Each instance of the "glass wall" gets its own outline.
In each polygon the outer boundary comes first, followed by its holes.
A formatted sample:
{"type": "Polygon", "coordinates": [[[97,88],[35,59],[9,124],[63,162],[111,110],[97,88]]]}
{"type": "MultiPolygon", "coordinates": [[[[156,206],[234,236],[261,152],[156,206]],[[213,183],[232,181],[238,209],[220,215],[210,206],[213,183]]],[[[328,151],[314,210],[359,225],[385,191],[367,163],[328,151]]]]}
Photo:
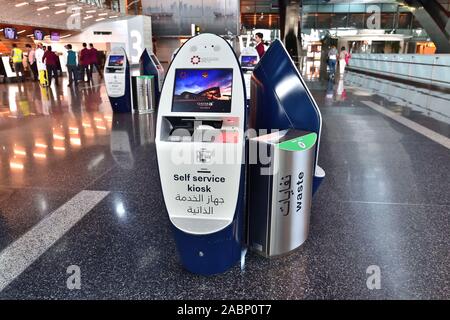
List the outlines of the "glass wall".
{"type": "MultiPolygon", "coordinates": [[[[113,10],[118,12],[121,11],[120,4],[120,0],[77,0],[78,2],[87,4],[95,6],[102,8],[113,10]]],[[[135,1],[138,2],[140,1],[135,1]]]]}
{"type": "Polygon", "coordinates": [[[404,28],[411,29],[412,13],[395,3],[382,3],[356,4],[352,3],[346,4],[318,4],[322,1],[314,0],[305,0],[302,10],[302,29],[332,29],[337,28],[364,29],[368,28],[367,23],[369,17],[373,15],[373,10],[377,10],[381,13],[380,18],[380,29],[393,29],[404,28]]]}
{"type": "Polygon", "coordinates": [[[195,24],[199,26],[201,32],[209,32],[223,35],[232,34],[236,35],[239,31],[239,0],[140,0],[142,7],[142,14],[152,16],[153,33],[157,36],[185,36],[191,34],[191,24],[195,24]]]}

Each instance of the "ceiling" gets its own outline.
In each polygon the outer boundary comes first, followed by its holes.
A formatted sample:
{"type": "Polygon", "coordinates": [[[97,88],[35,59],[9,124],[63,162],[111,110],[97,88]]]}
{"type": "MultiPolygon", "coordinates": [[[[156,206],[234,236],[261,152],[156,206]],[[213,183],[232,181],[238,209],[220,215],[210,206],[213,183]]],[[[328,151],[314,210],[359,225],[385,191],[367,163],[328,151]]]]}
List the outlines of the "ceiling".
{"type": "Polygon", "coordinates": [[[2,9],[0,12],[0,24],[9,24],[38,27],[49,28],[64,30],[80,30],[85,28],[102,20],[109,19],[114,19],[123,16],[123,14],[107,9],[101,8],[83,3],[76,0],[1,0],[2,4],[2,9]]]}

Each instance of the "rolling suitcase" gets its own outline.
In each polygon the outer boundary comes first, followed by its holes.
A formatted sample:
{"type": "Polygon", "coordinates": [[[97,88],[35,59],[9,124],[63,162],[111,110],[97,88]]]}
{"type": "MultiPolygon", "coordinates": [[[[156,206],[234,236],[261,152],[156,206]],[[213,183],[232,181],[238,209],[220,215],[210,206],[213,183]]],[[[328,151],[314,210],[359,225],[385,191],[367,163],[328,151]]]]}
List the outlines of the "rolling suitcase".
{"type": "Polygon", "coordinates": [[[41,85],[45,87],[49,86],[49,84],[48,75],[46,70],[40,70],[39,73],[39,81],[41,85]]]}

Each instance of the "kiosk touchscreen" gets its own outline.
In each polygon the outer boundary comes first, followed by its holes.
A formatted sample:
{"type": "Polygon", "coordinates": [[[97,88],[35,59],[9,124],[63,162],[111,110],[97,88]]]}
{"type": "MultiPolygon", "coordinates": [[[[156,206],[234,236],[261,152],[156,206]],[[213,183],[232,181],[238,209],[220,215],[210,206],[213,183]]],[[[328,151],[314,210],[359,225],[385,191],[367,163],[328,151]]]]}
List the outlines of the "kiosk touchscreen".
{"type": "Polygon", "coordinates": [[[254,69],[258,62],[258,56],[250,55],[242,55],[241,58],[241,65],[243,69],[254,69]]]}
{"type": "Polygon", "coordinates": [[[223,272],[234,265],[240,258],[243,238],[244,202],[244,167],[242,159],[245,154],[245,89],[242,74],[238,60],[229,44],[221,37],[211,34],[201,34],[190,39],[181,47],[167,72],[160,100],[157,122],[156,141],[157,156],[163,194],[170,220],[174,227],[174,233],[181,261],[185,268],[195,273],[207,275],[223,272]]]}
{"type": "Polygon", "coordinates": [[[112,106],[113,112],[118,113],[132,112],[132,100],[131,93],[130,72],[130,68],[124,48],[114,48],[108,56],[105,65],[104,73],[106,89],[112,106]]]}
{"type": "Polygon", "coordinates": [[[155,82],[155,95],[157,103],[159,102],[160,92],[161,92],[164,79],[164,69],[156,56],[150,51],[144,49],[140,59],[140,74],[143,76],[154,76],[156,81],[155,82]]]}
{"type": "Polygon", "coordinates": [[[244,71],[253,71],[260,59],[257,50],[253,47],[247,47],[242,49],[240,59],[241,66],[244,71]]]}

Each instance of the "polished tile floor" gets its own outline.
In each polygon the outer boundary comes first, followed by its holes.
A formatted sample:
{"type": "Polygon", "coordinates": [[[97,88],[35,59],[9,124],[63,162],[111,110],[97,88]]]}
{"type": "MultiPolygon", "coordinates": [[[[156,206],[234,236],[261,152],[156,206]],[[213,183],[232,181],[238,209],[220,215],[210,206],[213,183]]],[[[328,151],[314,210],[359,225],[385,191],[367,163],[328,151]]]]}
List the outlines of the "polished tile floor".
{"type": "MultiPolygon", "coordinates": [[[[160,189],[154,142],[155,120],[152,115],[112,115],[103,84],[82,85],[77,89],[69,89],[65,85],[42,90],[36,83],[0,84],[0,255],[58,208],[66,208],[68,201],[84,190],[109,192],[77,223],[21,272],[0,291],[0,299],[78,299],[133,298],[166,299],[404,299],[450,298],[450,156],[449,150],[364,105],[363,100],[373,101],[398,111],[402,106],[374,91],[361,91],[354,77],[342,83],[309,83],[322,112],[324,122],[319,162],[328,175],[313,201],[310,237],[300,249],[285,257],[269,260],[248,252],[243,269],[238,265],[225,274],[209,277],[202,277],[188,273],[179,264],[160,189]],[[381,290],[367,289],[367,268],[373,265],[379,266],[381,271],[381,290]],[[79,266],[81,274],[81,290],[67,289],[67,268],[73,265],[79,266]]],[[[445,135],[448,129],[440,118],[438,131],[445,135]]],[[[422,118],[428,117],[430,126],[435,120],[423,113],[422,118]]],[[[0,274],[0,282],[9,274],[0,274]]],[[[26,255],[27,247],[19,249],[26,255]]]]}

